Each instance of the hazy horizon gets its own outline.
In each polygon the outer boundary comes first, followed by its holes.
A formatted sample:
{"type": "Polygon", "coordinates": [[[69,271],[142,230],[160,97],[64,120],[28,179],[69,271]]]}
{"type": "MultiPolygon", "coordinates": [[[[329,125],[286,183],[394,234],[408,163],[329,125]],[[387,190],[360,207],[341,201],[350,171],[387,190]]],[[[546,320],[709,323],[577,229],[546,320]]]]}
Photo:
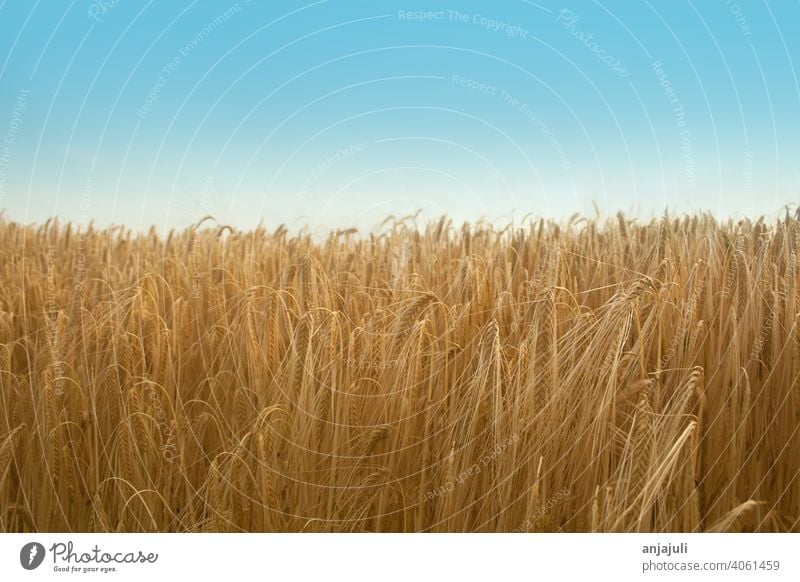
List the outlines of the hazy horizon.
{"type": "Polygon", "coordinates": [[[37,228],[56,221],[63,226],[69,224],[82,233],[90,224],[97,230],[116,229],[121,228],[135,233],[146,234],[153,228],[160,237],[172,231],[179,232],[192,227],[209,228],[231,227],[238,232],[249,233],[260,227],[272,232],[283,226],[291,236],[305,231],[316,237],[325,237],[329,234],[353,230],[360,235],[378,234],[390,230],[393,222],[403,223],[407,226],[416,226],[420,231],[444,218],[450,221],[451,227],[458,228],[466,224],[473,226],[488,225],[501,229],[511,225],[519,228],[532,222],[537,223],[540,219],[560,225],[572,224],[577,226],[580,222],[593,221],[600,227],[607,222],[614,227],[620,213],[626,218],[643,225],[667,216],[671,219],[687,217],[710,215],[721,224],[731,221],[764,219],[768,224],[782,220],[788,212],[791,216],[800,211],[800,204],[786,204],[775,212],[746,215],[739,213],[724,215],[701,209],[680,212],[667,209],[644,216],[620,210],[615,213],[575,213],[563,216],[547,216],[529,212],[515,212],[500,217],[479,216],[456,219],[451,214],[425,215],[421,210],[404,215],[388,215],[375,223],[330,225],[310,223],[299,218],[293,222],[271,222],[263,217],[247,225],[226,222],[213,215],[204,215],[194,221],[183,224],[133,224],[122,221],[112,221],[104,222],[100,220],[76,221],[53,216],[40,221],[20,221],[9,215],[4,209],[0,209],[0,219],[8,222],[37,228]]]}

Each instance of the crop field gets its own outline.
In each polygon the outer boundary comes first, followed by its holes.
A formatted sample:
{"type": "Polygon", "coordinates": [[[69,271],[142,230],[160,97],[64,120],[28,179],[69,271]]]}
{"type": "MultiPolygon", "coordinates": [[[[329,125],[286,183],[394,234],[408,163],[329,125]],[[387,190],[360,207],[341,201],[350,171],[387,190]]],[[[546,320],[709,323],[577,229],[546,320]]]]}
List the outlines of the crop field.
{"type": "Polygon", "coordinates": [[[286,531],[613,532],[800,531],[800,268],[800,213],[779,218],[722,222],[707,215],[665,217],[646,222],[625,218],[562,221],[524,220],[501,229],[489,224],[454,225],[445,218],[419,226],[413,218],[387,220],[378,235],[339,230],[321,238],[280,229],[240,232],[206,219],[182,232],[138,234],[119,227],[103,229],[56,223],[27,226],[0,219],[0,531],[87,531],[286,531]]]}

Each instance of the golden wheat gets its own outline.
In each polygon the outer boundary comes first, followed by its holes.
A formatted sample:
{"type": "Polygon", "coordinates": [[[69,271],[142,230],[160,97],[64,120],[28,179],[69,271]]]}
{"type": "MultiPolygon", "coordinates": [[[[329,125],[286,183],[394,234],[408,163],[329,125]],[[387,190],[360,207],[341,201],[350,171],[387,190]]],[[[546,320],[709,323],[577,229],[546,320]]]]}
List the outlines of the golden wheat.
{"type": "Polygon", "coordinates": [[[706,215],[638,222],[619,214],[609,221],[528,222],[499,230],[485,223],[455,227],[445,218],[419,228],[411,217],[385,223],[381,235],[360,236],[352,228],[317,240],[305,232],[240,232],[207,219],[182,232],[135,234],[120,228],[25,226],[0,219],[0,531],[800,531],[800,323],[797,251],[800,241],[800,214],[775,221],[720,222],[706,215]]]}

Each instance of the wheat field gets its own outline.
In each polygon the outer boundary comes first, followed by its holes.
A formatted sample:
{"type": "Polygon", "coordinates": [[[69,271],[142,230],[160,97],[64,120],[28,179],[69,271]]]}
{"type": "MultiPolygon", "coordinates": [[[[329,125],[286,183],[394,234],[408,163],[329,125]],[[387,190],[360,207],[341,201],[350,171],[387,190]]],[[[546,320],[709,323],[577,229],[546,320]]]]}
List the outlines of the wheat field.
{"type": "Polygon", "coordinates": [[[445,218],[418,226],[413,218],[387,220],[379,234],[333,231],[326,239],[280,229],[240,232],[207,219],[181,232],[137,234],[119,227],[101,229],[56,223],[27,226],[0,219],[0,531],[311,531],[590,532],[800,531],[800,364],[799,213],[779,218],[721,222],[708,215],[660,218],[644,223],[619,215],[614,219],[526,220],[500,229],[489,224],[454,225],[445,218]]]}

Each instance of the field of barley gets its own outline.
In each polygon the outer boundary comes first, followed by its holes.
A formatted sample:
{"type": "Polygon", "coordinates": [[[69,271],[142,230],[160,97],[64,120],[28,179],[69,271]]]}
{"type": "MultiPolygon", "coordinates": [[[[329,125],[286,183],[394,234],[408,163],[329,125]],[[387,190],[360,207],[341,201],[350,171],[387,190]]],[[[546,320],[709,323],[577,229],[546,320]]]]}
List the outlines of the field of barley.
{"type": "Polygon", "coordinates": [[[31,227],[0,219],[0,531],[127,531],[495,532],[800,531],[800,269],[800,213],[779,218],[721,222],[708,215],[665,217],[644,223],[619,215],[611,220],[525,221],[500,229],[487,224],[453,225],[446,218],[419,226],[412,218],[387,220],[379,234],[334,231],[325,239],[278,229],[240,232],[207,219],[182,232],[137,234],[122,228],[82,228],[53,222],[31,227]]]}

